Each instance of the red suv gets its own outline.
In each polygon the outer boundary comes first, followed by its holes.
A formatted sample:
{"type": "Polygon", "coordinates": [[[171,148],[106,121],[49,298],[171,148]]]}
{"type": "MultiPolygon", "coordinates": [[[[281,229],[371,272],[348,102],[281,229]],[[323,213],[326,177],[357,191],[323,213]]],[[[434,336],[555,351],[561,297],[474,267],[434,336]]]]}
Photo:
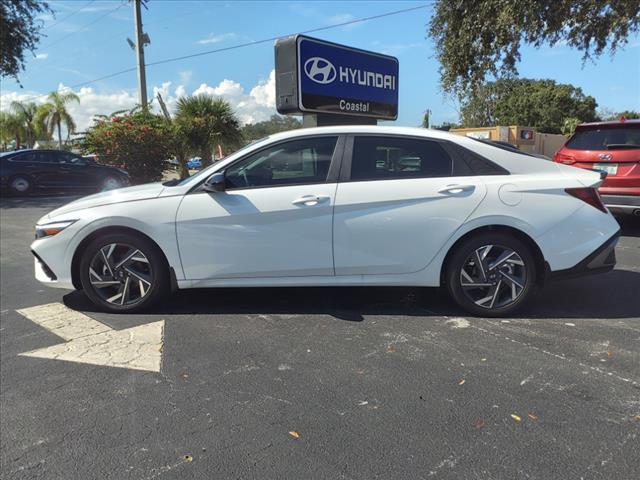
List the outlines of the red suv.
{"type": "Polygon", "coordinates": [[[555,155],[553,159],[557,162],[587,169],[603,171],[607,173],[606,179],[599,189],[603,202],[613,214],[631,214],[640,217],[640,120],[626,120],[622,117],[619,121],[588,123],[578,125],[573,135],[555,155]]]}

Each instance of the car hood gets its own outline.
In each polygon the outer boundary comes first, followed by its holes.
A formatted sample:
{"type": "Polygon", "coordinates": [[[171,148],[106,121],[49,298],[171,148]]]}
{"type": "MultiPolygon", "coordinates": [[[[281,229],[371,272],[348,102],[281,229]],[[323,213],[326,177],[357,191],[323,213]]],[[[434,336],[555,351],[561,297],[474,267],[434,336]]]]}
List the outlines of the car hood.
{"type": "Polygon", "coordinates": [[[155,198],[159,196],[165,188],[162,183],[153,183],[112,190],[84,197],[67,204],[49,213],[45,218],[51,219],[63,215],[79,210],[113,204],[155,198]]]}

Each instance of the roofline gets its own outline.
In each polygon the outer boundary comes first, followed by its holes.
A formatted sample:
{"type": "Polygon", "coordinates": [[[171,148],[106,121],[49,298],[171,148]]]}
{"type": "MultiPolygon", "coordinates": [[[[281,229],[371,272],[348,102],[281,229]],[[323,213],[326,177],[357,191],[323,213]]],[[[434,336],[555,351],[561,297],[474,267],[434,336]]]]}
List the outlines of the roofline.
{"type": "Polygon", "coordinates": [[[577,125],[576,129],[584,127],[603,126],[616,126],[630,124],[640,124],[640,119],[625,119],[624,121],[616,120],[610,121],[592,122],[582,123],[577,125]]]}

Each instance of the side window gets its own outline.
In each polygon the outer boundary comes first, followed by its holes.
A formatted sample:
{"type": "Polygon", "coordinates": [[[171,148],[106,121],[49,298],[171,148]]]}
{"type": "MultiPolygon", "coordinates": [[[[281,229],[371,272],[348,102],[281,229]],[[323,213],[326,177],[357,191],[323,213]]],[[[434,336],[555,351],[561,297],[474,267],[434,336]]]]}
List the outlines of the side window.
{"type": "Polygon", "coordinates": [[[60,163],[74,165],[86,165],[87,163],[86,159],[75,154],[68,152],[60,151],[62,152],[57,152],[56,157],[57,155],[57,161],[60,163]]]}
{"type": "Polygon", "coordinates": [[[56,152],[46,151],[42,151],[37,153],[37,161],[41,163],[61,163],[60,160],[56,154],[56,152]]]}
{"type": "Polygon", "coordinates": [[[35,152],[26,152],[28,153],[23,153],[12,157],[12,158],[9,159],[13,162],[23,162],[27,163],[36,161],[36,156],[35,152]]]}
{"type": "Polygon", "coordinates": [[[452,159],[438,142],[410,138],[362,136],[354,138],[354,143],[351,170],[351,180],[371,180],[417,178],[444,177],[451,176],[453,167],[452,159]]]}
{"type": "Polygon", "coordinates": [[[225,172],[227,188],[244,188],[322,183],[326,181],[332,157],[337,141],[337,137],[321,137],[296,140],[271,147],[249,156],[230,166],[225,172]]]}

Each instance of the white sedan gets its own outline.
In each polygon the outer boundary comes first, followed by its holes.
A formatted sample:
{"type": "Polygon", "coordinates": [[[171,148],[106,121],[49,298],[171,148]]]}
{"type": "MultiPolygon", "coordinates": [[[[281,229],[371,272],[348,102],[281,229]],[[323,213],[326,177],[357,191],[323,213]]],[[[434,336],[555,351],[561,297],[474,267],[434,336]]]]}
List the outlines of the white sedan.
{"type": "Polygon", "coordinates": [[[486,317],[508,314],[523,304],[533,290],[551,277],[608,271],[615,265],[614,250],[620,227],[601,202],[596,189],[601,182],[601,174],[550,162],[488,145],[476,140],[433,130],[394,127],[344,126],[296,130],[271,136],[250,145],[184,181],[142,185],[85,197],[51,212],[38,221],[33,246],[37,279],[53,287],[81,289],[99,308],[117,313],[145,309],[176,289],[211,287],[335,286],[445,286],[454,300],[468,312],[486,317]]]}

